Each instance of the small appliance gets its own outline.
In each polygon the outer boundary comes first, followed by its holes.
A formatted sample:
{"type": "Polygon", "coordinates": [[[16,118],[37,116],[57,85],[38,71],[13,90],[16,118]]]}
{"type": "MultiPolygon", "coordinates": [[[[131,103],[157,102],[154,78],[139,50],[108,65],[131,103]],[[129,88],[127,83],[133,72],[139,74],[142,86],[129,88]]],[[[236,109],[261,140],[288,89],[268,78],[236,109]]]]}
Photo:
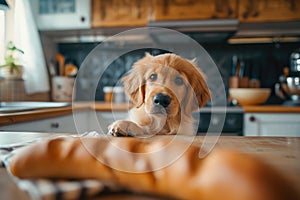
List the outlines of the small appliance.
{"type": "Polygon", "coordinates": [[[279,83],[275,83],[275,91],[277,95],[281,98],[285,100],[283,104],[285,105],[294,106],[299,106],[300,104],[300,48],[299,48],[290,55],[290,65],[289,69],[284,72],[284,75],[279,78],[279,83]]]}

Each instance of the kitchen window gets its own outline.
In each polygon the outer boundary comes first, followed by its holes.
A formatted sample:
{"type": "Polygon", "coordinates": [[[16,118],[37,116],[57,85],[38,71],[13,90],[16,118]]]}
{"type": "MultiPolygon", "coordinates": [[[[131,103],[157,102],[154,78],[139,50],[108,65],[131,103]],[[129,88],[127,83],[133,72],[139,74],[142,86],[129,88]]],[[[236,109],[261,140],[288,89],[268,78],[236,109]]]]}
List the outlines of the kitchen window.
{"type": "Polygon", "coordinates": [[[4,62],[4,58],[6,53],[6,49],[8,42],[12,41],[17,48],[21,49],[24,53],[17,56],[18,63],[22,66],[24,71],[22,75],[24,82],[25,90],[27,95],[44,92],[49,92],[50,88],[49,83],[49,79],[47,71],[46,63],[44,57],[42,46],[39,34],[36,26],[34,17],[32,13],[32,9],[30,5],[30,1],[12,0],[6,0],[9,6],[9,10],[2,11],[0,28],[1,32],[0,38],[1,52],[0,63],[4,62]]]}
{"type": "Polygon", "coordinates": [[[13,41],[13,37],[14,19],[14,11],[13,13],[14,4],[15,0],[6,0],[9,6],[9,10],[0,10],[0,64],[2,64],[4,63],[4,59],[6,52],[6,46],[8,42],[9,41],[13,41]]]}
{"type": "Polygon", "coordinates": [[[0,45],[1,43],[0,48],[0,65],[4,63],[5,45],[5,16],[4,11],[0,11],[0,45]]]}

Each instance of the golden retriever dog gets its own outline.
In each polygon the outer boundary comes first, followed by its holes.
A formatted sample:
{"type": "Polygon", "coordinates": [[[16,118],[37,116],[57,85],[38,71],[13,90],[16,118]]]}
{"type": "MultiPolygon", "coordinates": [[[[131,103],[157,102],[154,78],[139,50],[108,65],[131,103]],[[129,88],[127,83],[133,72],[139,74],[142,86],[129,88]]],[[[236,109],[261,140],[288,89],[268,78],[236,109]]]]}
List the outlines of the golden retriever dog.
{"type": "Polygon", "coordinates": [[[185,59],[177,55],[168,53],[155,56],[146,53],[145,57],[137,61],[133,66],[132,70],[122,79],[124,84],[125,92],[130,98],[133,107],[129,112],[129,120],[120,120],[116,121],[109,126],[108,134],[115,136],[144,136],[158,134],[183,134],[188,135],[195,134],[195,129],[194,120],[192,113],[207,103],[210,98],[210,93],[205,81],[204,75],[196,66],[194,62],[185,59]]]}

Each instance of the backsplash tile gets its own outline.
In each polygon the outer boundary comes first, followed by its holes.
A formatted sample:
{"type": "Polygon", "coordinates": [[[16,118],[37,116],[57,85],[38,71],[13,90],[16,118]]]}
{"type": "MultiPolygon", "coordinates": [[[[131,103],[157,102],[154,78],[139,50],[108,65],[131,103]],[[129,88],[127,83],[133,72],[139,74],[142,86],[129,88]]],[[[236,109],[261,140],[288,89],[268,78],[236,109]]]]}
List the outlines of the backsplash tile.
{"type": "MultiPolygon", "coordinates": [[[[261,82],[261,87],[273,88],[278,79],[279,76],[282,72],[283,67],[289,66],[289,57],[292,51],[300,47],[300,43],[260,44],[239,44],[215,43],[201,44],[211,56],[220,71],[226,90],[228,90],[229,80],[232,63],[231,65],[232,56],[236,55],[243,59],[247,66],[257,69],[259,78],[261,82]]],[[[78,89],[83,94],[85,90],[91,87],[96,87],[96,93],[95,100],[104,101],[103,86],[114,86],[122,75],[131,69],[133,63],[144,56],[145,51],[150,52],[153,56],[164,52],[166,51],[154,49],[140,49],[123,55],[111,63],[107,63],[107,69],[105,69],[94,67],[84,72],[84,78],[78,89]],[[98,80],[100,73],[103,73],[102,79],[98,80]]],[[[69,44],[59,43],[57,47],[58,51],[66,56],[66,59],[70,59],[79,66],[80,66],[86,57],[99,43],[79,43],[69,44]]],[[[101,55],[89,60],[89,65],[97,66],[97,63],[101,63],[101,66],[105,66],[105,54],[102,53],[101,55]]],[[[281,103],[281,100],[276,97],[273,92],[271,97],[267,103],[281,103]]],[[[107,49],[107,53],[116,55],[121,51],[117,49],[107,49]]],[[[190,58],[194,55],[189,55],[189,50],[186,48],[186,54],[190,58]]],[[[82,95],[79,100],[88,100],[82,95]]],[[[87,91],[86,97],[90,95],[87,91]]]]}

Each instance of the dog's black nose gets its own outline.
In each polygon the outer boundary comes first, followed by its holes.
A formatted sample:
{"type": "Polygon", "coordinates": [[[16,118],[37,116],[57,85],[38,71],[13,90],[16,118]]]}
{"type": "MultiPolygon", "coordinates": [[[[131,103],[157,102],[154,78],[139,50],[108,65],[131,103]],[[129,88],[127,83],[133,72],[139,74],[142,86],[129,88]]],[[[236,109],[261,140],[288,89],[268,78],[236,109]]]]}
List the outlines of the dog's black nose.
{"type": "Polygon", "coordinates": [[[157,106],[159,105],[164,107],[164,108],[168,107],[171,102],[171,100],[170,96],[169,96],[165,94],[159,93],[155,95],[153,99],[153,103],[156,107],[157,106]]]}

